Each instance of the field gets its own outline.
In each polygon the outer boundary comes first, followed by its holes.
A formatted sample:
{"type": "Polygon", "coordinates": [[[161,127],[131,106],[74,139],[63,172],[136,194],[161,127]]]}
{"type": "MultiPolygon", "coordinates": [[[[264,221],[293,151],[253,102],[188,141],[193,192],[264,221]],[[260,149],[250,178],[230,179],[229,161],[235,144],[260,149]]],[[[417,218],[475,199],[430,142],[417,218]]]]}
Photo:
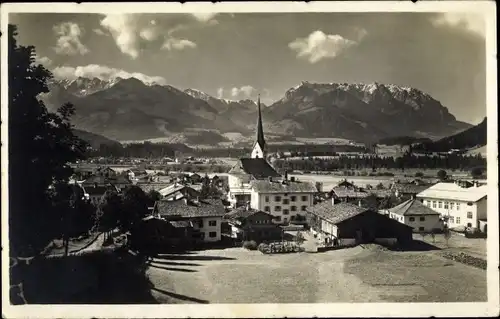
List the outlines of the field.
{"type": "Polygon", "coordinates": [[[152,294],[157,301],[163,303],[300,303],[323,302],[372,302],[395,301],[447,302],[460,301],[486,301],[486,272],[475,268],[444,259],[434,252],[401,252],[379,251],[356,247],[322,253],[305,253],[282,255],[265,255],[257,251],[248,251],[241,248],[233,248],[218,250],[211,250],[179,255],[165,254],[152,259],[147,273],[153,286],[152,294]]]}

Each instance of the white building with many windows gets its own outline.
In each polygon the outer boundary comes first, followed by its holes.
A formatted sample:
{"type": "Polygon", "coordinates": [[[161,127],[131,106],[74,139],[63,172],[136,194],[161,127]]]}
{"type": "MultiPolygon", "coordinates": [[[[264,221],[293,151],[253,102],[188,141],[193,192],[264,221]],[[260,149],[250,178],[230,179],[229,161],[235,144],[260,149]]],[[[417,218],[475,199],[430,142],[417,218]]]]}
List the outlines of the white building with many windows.
{"type": "Polygon", "coordinates": [[[316,188],[312,183],[303,181],[294,180],[293,176],[290,180],[285,179],[281,180],[275,180],[271,179],[265,180],[254,180],[250,182],[251,188],[251,192],[250,207],[254,209],[266,212],[274,216],[275,223],[286,224],[290,222],[299,223],[305,222],[306,218],[306,212],[307,208],[313,205],[314,195],[316,188]]]}
{"type": "Polygon", "coordinates": [[[461,186],[457,183],[439,183],[419,193],[416,197],[422,200],[423,204],[439,213],[441,217],[446,218],[448,227],[452,228],[460,226],[474,228],[479,228],[479,222],[487,220],[487,185],[479,186],[476,182],[470,187],[465,187],[461,186]]]}

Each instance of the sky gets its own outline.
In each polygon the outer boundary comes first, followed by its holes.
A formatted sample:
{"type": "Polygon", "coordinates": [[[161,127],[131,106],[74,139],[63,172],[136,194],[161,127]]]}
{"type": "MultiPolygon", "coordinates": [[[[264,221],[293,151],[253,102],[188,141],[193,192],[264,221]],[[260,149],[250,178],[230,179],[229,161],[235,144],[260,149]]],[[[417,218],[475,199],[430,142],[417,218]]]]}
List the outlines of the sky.
{"type": "Polygon", "coordinates": [[[259,93],[264,102],[269,104],[282,98],[287,90],[305,81],[322,83],[339,82],[343,83],[374,82],[414,87],[429,94],[446,106],[457,119],[474,124],[479,123],[486,114],[486,71],[485,26],[482,16],[465,13],[387,13],[383,12],[349,13],[342,12],[316,13],[198,13],[116,14],[62,13],[18,13],[9,15],[9,23],[17,24],[20,44],[36,46],[37,60],[51,70],[56,78],[97,77],[102,79],[133,76],[144,81],[171,85],[180,89],[194,88],[217,97],[229,99],[255,98],[259,93]]]}

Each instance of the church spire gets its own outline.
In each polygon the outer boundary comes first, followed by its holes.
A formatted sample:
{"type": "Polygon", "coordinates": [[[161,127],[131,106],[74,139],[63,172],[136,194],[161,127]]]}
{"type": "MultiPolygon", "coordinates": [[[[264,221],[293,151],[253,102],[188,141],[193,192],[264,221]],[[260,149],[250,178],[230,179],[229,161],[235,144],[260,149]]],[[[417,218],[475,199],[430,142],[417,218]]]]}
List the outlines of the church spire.
{"type": "Polygon", "coordinates": [[[263,129],[261,112],[260,95],[259,93],[258,98],[258,103],[257,101],[258,107],[258,114],[257,133],[257,138],[256,142],[260,145],[261,148],[264,148],[265,144],[264,134],[263,129]]]}
{"type": "Polygon", "coordinates": [[[254,158],[265,158],[266,154],[265,149],[265,142],[262,121],[261,109],[260,100],[260,94],[259,94],[257,103],[258,109],[257,130],[256,135],[257,133],[256,139],[252,153],[251,157],[254,158]]]}

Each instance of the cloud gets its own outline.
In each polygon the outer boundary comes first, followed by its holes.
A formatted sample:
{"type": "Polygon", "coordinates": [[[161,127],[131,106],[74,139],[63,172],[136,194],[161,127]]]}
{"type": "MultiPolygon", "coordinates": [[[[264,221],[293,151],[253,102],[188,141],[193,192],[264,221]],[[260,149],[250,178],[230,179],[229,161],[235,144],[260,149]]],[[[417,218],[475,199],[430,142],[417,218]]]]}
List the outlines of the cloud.
{"type": "Polygon", "coordinates": [[[52,72],[55,78],[60,79],[68,79],[72,80],[80,77],[93,78],[95,77],[107,81],[118,77],[126,79],[129,78],[134,77],[145,83],[155,83],[161,85],[166,85],[167,83],[166,79],[160,76],[151,76],[136,72],[128,72],[121,69],[111,68],[106,66],[94,64],[88,64],[90,65],[73,67],[67,66],[59,66],[53,69],[52,72]]]}
{"type": "Polygon", "coordinates": [[[296,52],[298,58],[306,58],[311,63],[315,63],[326,58],[334,58],[338,56],[340,52],[356,44],[358,42],[347,39],[339,35],[330,35],[318,30],[313,32],[306,38],[298,38],[290,43],[289,44],[289,48],[296,52]]]}
{"type": "Polygon", "coordinates": [[[36,57],[35,55],[35,63],[40,64],[41,64],[46,67],[48,67],[52,65],[53,61],[49,58],[45,56],[41,57],[37,55],[36,57]]]}
{"type": "Polygon", "coordinates": [[[80,38],[84,33],[84,29],[80,28],[78,24],[71,22],[63,22],[53,27],[53,30],[58,37],[56,44],[54,48],[55,52],[59,54],[70,55],[75,55],[77,54],[84,55],[91,51],[83,44],[81,42],[80,38]]]}
{"type": "Polygon", "coordinates": [[[190,48],[196,48],[196,43],[186,39],[180,39],[172,37],[166,39],[161,48],[162,49],[170,51],[173,50],[182,50],[190,48]]]}
{"type": "Polygon", "coordinates": [[[217,91],[217,98],[222,99],[224,95],[224,88],[219,88],[217,91]]]}
{"type": "Polygon", "coordinates": [[[486,23],[484,17],[479,14],[470,13],[454,12],[448,12],[440,15],[432,21],[435,26],[441,26],[446,25],[463,29],[477,34],[484,37],[486,32],[486,23]]]}
{"type": "Polygon", "coordinates": [[[206,22],[213,21],[212,18],[216,16],[219,13],[209,12],[198,12],[194,13],[191,13],[191,15],[195,17],[195,19],[201,22],[206,22]]]}
{"type": "Polygon", "coordinates": [[[103,29],[97,28],[93,30],[93,32],[99,35],[103,36],[107,36],[107,33],[102,30],[103,29]]]}
{"type": "Polygon", "coordinates": [[[101,26],[109,30],[121,52],[128,55],[133,59],[136,59],[139,55],[139,42],[140,40],[138,34],[138,21],[133,15],[125,14],[112,14],[104,16],[106,17],[100,22],[101,26]]]}

